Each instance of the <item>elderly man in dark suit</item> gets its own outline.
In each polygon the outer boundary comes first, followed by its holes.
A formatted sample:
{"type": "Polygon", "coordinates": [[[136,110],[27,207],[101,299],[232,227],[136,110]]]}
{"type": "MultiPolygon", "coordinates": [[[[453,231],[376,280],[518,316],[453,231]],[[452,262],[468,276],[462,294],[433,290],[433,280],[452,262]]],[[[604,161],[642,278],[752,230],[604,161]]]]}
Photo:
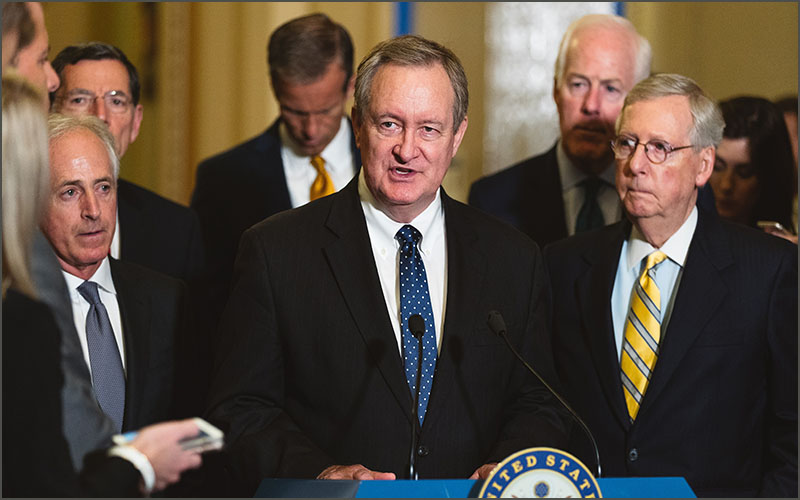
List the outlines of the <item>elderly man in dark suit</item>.
{"type": "MultiPolygon", "coordinates": [[[[52,62],[61,82],[56,91],[51,93],[52,111],[69,115],[91,114],[103,120],[108,126],[113,136],[117,155],[121,159],[138,136],[143,117],[143,106],[140,101],[140,83],[137,69],[119,48],[99,42],[64,47],[52,62]]],[[[135,263],[182,280],[192,285],[202,278],[204,262],[203,248],[199,222],[194,211],[164,198],[151,191],[123,179],[118,179],[117,191],[118,221],[111,247],[111,257],[135,263]]]]}
{"type": "Polygon", "coordinates": [[[296,207],[342,188],[352,179],[360,164],[360,158],[354,141],[351,124],[343,110],[353,91],[353,44],[346,29],[323,14],[313,14],[291,20],[275,30],[270,38],[267,53],[272,88],[280,109],[280,116],[264,133],[199,163],[191,205],[199,215],[205,241],[213,298],[213,307],[221,311],[227,301],[239,240],[246,229],[273,214],[296,207]]]}
{"type": "Polygon", "coordinates": [[[569,26],[561,41],[555,67],[553,95],[558,111],[561,136],[555,145],[545,153],[528,159],[497,173],[476,181],[470,189],[469,204],[505,220],[527,234],[541,246],[570,235],[617,221],[622,216],[619,200],[614,188],[613,156],[609,144],[614,132],[614,125],[626,94],[634,84],[650,75],[651,46],[627,19],[615,15],[590,14],[575,21],[569,26]]]}
{"type": "MultiPolygon", "coordinates": [[[[187,415],[201,412],[206,397],[211,361],[211,336],[215,325],[211,325],[205,268],[204,249],[198,217],[192,209],[173,202],[129,181],[117,179],[117,224],[111,244],[111,256],[116,259],[137,264],[184,281],[188,285],[193,324],[190,337],[180,349],[187,369],[182,372],[187,415]]],[[[140,98],[141,88],[138,71],[121,49],[105,43],[92,42],[64,47],[52,62],[61,79],[61,85],[51,95],[53,111],[69,115],[95,115],[107,124],[114,138],[116,152],[121,159],[138,136],[144,111],[140,98]]]]}
{"type": "MultiPolygon", "coordinates": [[[[586,421],[597,439],[604,471],[609,476],[683,476],[699,496],[797,496],[797,247],[779,238],[721,220],[716,216],[696,207],[697,190],[710,178],[724,124],[719,109],[691,79],[678,75],[662,74],[643,80],[629,92],[622,110],[615,139],[616,185],[628,218],[601,230],[576,236],[546,247],[545,260],[551,278],[553,303],[552,338],[556,367],[567,398],[586,421]]],[[[587,458],[593,456],[576,441],[576,453],[587,458]]]]}
{"type": "Polygon", "coordinates": [[[115,260],[108,255],[116,217],[116,181],[119,165],[113,146],[113,138],[104,124],[94,117],[68,117],[54,113],[49,119],[50,137],[51,187],[41,225],[43,233],[54,248],[70,293],[75,324],[92,381],[94,393],[101,408],[112,420],[116,431],[132,430],[167,419],[175,414],[178,402],[174,392],[175,362],[175,339],[181,335],[185,326],[185,287],[180,281],[134,264],[115,260]]]}
{"type": "Polygon", "coordinates": [[[433,41],[406,35],[378,44],[359,66],[352,117],[364,164],[359,175],[340,192],[265,220],[244,233],[237,260],[233,290],[221,324],[223,338],[211,397],[210,418],[225,429],[229,438],[228,467],[239,494],[251,494],[262,478],[389,479],[408,476],[412,429],[420,435],[414,455],[419,478],[486,477],[495,463],[513,452],[534,445],[559,445],[564,438],[563,425],[550,393],[518,363],[486,325],[487,312],[497,308],[507,318],[511,341],[529,357],[536,348],[532,337],[545,326],[541,256],[535,244],[518,231],[448,197],[440,184],[467,130],[467,83],[463,68],[452,52],[433,41]],[[417,386],[418,343],[409,330],[409,318],[418,313],[424,321],[422,368],[417,386]],[[412,406],[418,388],[421,394],[414,420],[412,406]]]}

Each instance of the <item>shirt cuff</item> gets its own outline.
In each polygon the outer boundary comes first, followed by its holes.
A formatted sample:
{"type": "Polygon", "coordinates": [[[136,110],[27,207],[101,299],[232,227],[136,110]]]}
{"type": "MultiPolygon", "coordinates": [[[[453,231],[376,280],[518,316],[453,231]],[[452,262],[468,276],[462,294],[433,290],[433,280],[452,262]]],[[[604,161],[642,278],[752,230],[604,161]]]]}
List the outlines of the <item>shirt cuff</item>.
{"type": "Polygon", "coordinates": [[[130,462],[140,473],[144,481],[145,495],[149,495],[155,484],[155,472],[147,456],[132,446],[128,445],[118,445],[110,448],[108,452],[108,456],[117,456],[130,462]]]}

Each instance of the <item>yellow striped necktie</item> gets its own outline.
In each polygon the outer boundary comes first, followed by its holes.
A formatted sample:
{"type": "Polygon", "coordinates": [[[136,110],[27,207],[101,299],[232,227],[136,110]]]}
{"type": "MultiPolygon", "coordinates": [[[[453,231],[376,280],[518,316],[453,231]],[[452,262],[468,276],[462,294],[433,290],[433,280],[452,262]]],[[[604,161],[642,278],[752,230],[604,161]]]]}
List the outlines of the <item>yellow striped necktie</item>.
{"type": "Polygon", "coordinates": [[[621,376],[625,399],[631,423],[637,416],[643,396],[646,390],[654,367],[658,357],[662,316],[660,291],[650,272],[667,257],[662,251],[656,251],[648,255],[645,268],[635,284],[625,325],[621,362],[621,376]]]}
{"type": "Polygon", "coordinates": [[[310,201],[326,196],[335,192],[332,180],[331,179],[325,168],[325,162],[323,158],[315,154],[310,160],[312,165],[317,170],[317,176],[313,182],[310,189],[310,201]]]}

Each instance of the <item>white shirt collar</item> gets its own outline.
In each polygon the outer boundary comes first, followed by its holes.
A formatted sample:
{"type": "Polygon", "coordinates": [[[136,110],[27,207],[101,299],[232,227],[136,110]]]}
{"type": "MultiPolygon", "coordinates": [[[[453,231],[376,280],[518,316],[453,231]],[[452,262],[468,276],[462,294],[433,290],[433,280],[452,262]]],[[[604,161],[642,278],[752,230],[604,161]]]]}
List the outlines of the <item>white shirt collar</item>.
{"type": "Polygon", "coordinates": [[[628,269],[634,269],[638,272],[642,259],[651,253],[656,250],[660,250],[666,254],[668,258],[682,268],[684,266],[689,247],[696,228],[698,216],[697,208],[694,207],[688,218],[672,236],[664,243],[660,249],[656,249],[646,241],[643,235],[635,225],[632,228],[627,247],[627,263],[628,269]]]}
{"type": "Polygon", "coordinates": [[[108,257],[105,257],[100,266],[88,280],[84,280],[78,277],[73,275],[66,271],[62,270],[62,274],[64,275],[68,287],[71,293],[76,293],[78,287],[85,281],[91,281],[96,283],[100,288],[109,293],[116,295],[116,290],[113,281],[110,268],[110,262],[108,257]]]}
{"type": "MultiPolygon", "coordinates": [[[[331,141],[323,150],[319,155],[326,161],[326,169],[333,171],[348,169],[352,170],[350,137],[350,127],[348,119],[342,115],[340,126],[337,133],[331,141]]],[[[297,145],[288,132],[286,125],[282,120],[279,127],[280,140],[291,168],[299,168],[304,169],[308,167],[310,157],[297,151],[297,145]]]]}
{"type": "MultiPolygon", "coordinates": [[[[369,225],[377,230],[378,237],[384,241],[392,240],[398,245],[400,244],[394,239],[396,232],[406,224],[395,221],[379,209],[374,198],[366,183],[363,167],[359,174],[358,191],[365,217],[369,225]]],[[[441,199],[441,186],[437,191],[434,199],[425,210],[409,223],[423,234],[419,247],[423,255],[430,254],[433,250],[430,246],[433,242],[425,239],[425,235],[430,233],[436,223],[441,224],[444,217],[441,199]]]]}
{"type": "MultiPolygon", "coordinates": [[[[578,185],[589,176],[577,167],[569,158],[563,148],[563,143],[560,138],[557,144],[557,160],[562,186],[562,190],[566,191],[578,185]]],[[[614,161],[597,177],[603,180],[611,187],[615,187],[615,174],[614,161]]]]}

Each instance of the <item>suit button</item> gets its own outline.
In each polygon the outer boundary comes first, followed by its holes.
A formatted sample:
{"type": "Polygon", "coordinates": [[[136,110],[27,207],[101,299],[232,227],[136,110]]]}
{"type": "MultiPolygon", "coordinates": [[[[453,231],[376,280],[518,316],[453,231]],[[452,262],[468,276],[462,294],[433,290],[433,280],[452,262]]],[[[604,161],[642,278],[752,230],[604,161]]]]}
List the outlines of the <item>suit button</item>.
{"type": "Polygon", "coordinates": [[[636,448],[632,448],[628,453],[628,458],[630,462],[635,462],[638,458],[638,451],[636,448]]]}
{"type": "Polygon", "coordinates": [[[426,446],[422,445],[421,444],[418,448],[417,452],[418,456],[423,457],[427,456],[429,454],[429,450],[426,446]]]}

